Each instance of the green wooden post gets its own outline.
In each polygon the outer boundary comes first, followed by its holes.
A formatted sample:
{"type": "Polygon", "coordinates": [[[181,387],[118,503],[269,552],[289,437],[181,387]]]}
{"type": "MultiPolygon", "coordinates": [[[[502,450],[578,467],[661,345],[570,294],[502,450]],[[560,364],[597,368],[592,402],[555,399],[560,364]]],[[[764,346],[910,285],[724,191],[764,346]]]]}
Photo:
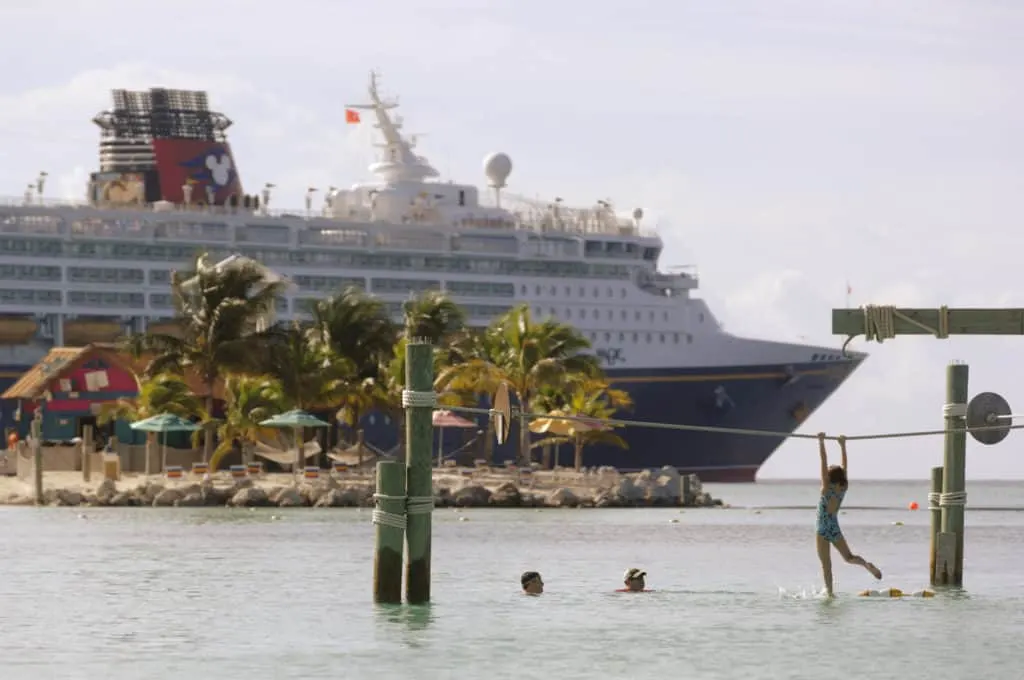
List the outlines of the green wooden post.
{"type": "Polygon", "coordinates": [[[35,503],[40,506],[44,503],[43,480],[43,466],[41,432],[41,412],[38,408],[31,423],[31,428],[33,459],[34,488],[35,494],[35,503]]]}
{"type": "Polygon", "coordinates": [[[938,537],[941,531],[941,509],[939,503],[940,496],[943,488],[943,467],[932,467],[931,476],[931,491],[929,495],[929,509],[931,516],[930,570],[929,575],[930,583],[933,587],[937,583],[936,572],[938,545],[938,537]]]}
{"type": "Polygon", "coordinates": [[[374,598],[377,603],[396,604],[401,603],[406,518],[405,504],[406,471],[404,463],[397,461],[382,461],[377,463],[376,492],[376,508],[373,514],[373,521],[376,526],[376,540],[374,558],[374,598]]]}
{"type": "Polygon", "coordinates": [[[406,381],[407,391],[403,396],[406,418],[407,464],[407,530],[406,534],[408,558],[406,574],[406,601],[411,604],[424,604],[430,601],[431,573],[431,546],[433,499],[432,466],[432,414],[436,398],[433,391],[433,346],[422,341],[412,341],[406,347],[406,381]]]}
{"type": "Polygon", "coordinates": [[[955,540],[952,574],[947,564],[945,585],[962,586],[963,573],[964,521],[963,494],[965,490],[966,428],[966,407],[968,400],[968,380],[969,370],[967,364],[955,363],[947,366],[946,425],[944,465],[941,510],[942,533],[951,534],[955,540]]]}

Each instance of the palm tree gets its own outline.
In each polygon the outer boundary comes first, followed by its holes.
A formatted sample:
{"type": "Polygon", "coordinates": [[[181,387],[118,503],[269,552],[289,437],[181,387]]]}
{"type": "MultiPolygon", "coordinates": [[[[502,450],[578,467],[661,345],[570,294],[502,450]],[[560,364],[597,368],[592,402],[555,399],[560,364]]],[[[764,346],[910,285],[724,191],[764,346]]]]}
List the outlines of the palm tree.
{"type": "Polygon", "coordinates": [[[261,376],[229,375],[224,380],[225,407],[223,420],[219,423],[218,434],[220,442],[210,461],[210,471],[216,470],[223,457],[231,451],[235,440],[239,440],[242,447],[243,461],[248,463],[255,443],[260,435],[273,431],[260,427],[259,423],[286,410],[287,401],[282,392],[280,384],[272,378],[261,376]]]}
{"type": "MultiPolygon", "coordinates": [[[[462,358],[445,369],[439,383],[455,393],[493,394],[499,383],[505,383],[518,402],[523,412],[531,412],[534,397],[545,387],[556,388],[575,378],[584,376],[598,378],[603,375],[597,358],[589,353],[590,344],[575,328],[552,319],[534,322],[528,305],[519,305],[494,321],[483,334],[466,334],[463,346],[456,351],[462,358]]],[[[521,463],[530,461],[529,431],[521,418],[519,430],[520,441],[519,454],[521,463]]]]}
{"type": "Polygon", "coordinates": [[[331,347],[321,342],[315,329],[302,327],[296,322],[276,325],[265,334],[265,358],[263,364],[267,374],[279,383],[281,393],[289,408],[306,409],[333,405],[347,390],[348,383],[353,380],[355,371],[352,362],[335,354],[331,347]]]}
{"type": "MultiPolygon", "coordinates": [[[[210,263],[208,253],[198,255],[190,272],[174,272],[171,285],[176,321],[181,331],[177,334],[149,333],[132,336],[127,342],[129,349],[136,357],[146,354],[154,355],[146,369],[146,376],[169,371],[179,373],[194,371],[205,386],[205,411],[212,415],[214,403],[214,387],[223,374],[248,370],[258,372],[260,367],[256,366],[263,327],[275,308],[277,298],[285,291],[285,282],[270,279],[262,265],[242,258],[228,266],[218,267],[210,263]]],[[[212,438],[208,431],[204,439],[204,461],[209,459],[212,449],[212,438]]]]}
{"type": "Polygon", "coordinates": [[[343,357],[352,363],[359,378],[376,377],[381,359],[389,355],[396,338],[396,331],[383,302],[370,296],[359,288],[349,287],[332,297],[318,302],[313,309],[313,327],[321,342],[330,347],[338,357],[343,357]]]}
{"type": "Polygon", "coordinates": [[[436,347],[444,346],[465,329],[465,311],[445,293],[440,291],[427,291],[403,304],[404,327],[403,332],[405,338],[426,340],[436,347]]]}
{"type": "Polygon", "coordinates": [[[583,454],[585,447],[594,444],[606,444],[625,449],[629,446],[621,437],[611,431],[611,427],[600,422],[614,417],[618,411],[632,408],[633,402],[628,392],[612,388],[604,379],[584,378],[571,380],[564,388],[556,390],[546,389],[537,395],[534,405],[536,412],[545,413],[553,417],[564,415],[591,418],[595,421],[575,425],[575,421],[561,421],[570,424],[565,435],[556,435],[535,443],[535,447],[571,442],[574,447],[574,466],[577,472],[583,468],[583,454]]]}
{"type": "Polygon", "coordinates": [[[390,357],[396,337],[396,330],[388,315],[384,303],[355,287],[349,287],[332,297],[319,302],[313,309],[313,332],[318,341],[328,348],[332,354],[349,362],[352,373],[347,388],[337,401],[341,405],[336,418],[354,430],[358,440],[363,416],[373,409],[386,404],[386,391],[380,383],[381,368],[390,357]]]}
{"type": "MultiPolygon", "coordinates": [[[[121,397],[114,401],[102,404],[96,420],[99,425],[105,425],[117,420],[138,421],[164,413],[170,413],[183,418],[198,416],[205,421],[208,417],[201,400],[194,395],[188,385],[180,376],[170,373],[162,373],[149,378],[145,378],[140,382],[137,396],[130,398],[121,397]]],[[[151,457],[147,446],[145,466],[145,474],[151,474],[151,457]]],[[[149,444],[153,444],[155,432],[146,437],[149,444]]]]}

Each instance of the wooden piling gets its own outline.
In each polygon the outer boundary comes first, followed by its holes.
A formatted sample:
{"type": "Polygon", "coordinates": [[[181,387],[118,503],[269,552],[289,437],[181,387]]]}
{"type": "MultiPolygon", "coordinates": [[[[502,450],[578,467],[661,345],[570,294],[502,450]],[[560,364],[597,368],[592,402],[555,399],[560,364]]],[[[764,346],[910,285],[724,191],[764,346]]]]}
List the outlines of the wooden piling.
{"type": "Polygon", "coordinates": [[[37,410],[31,424],[31,442],[33,457],[33,468],[35,500],[36,505],[43,505],[45,501],[43,487],[43,466],[41,432],[41,412],[37,410]]]}
{"type": "Polygon", "coordinates": [[[405,503],[406,469],[404,464],[398,461],[382,461],[377,463],[376,490],[377,495],[373,521],[376,526],[376,538],[374,558],[374,598],[377,603],[394,604],[401,603],[405,536],[405,503]]]}
{"type": "Polygon", "coordinates": [[[946,426],[943,479],[941,506],[941,531],[945,534],[951,534],[955,542],[952,572],[945,585],[962,586],[963,579],[964,514],[963,495],[965,488],[966,417],[966,405],[968,401],[968,382],[969,370],[967,364],[955,363],[947,366],[946,417],[946,426]]]}
{"type": "Polygon", "coordinates": [[[930,564],[929,577],[931,586],[937,585],[937,573],[938,537],[941,532],[941,509],[939,505],[939,499],[943,486],[943,467],[932,467],[931,476],[931,491],[929,495],[929,505],[931,524],[930,564]]]}
{"type": "Polygon", "coordinates": [[[85,425],[83,428],[83,433],[81,445],[82,447],[82,463],[83,481],[89,483],[91,476],[91,466],[94,449],[94,434],[92,425],[85,425]]]}
{"type": "Polygon", "coordinates": [[[408,554],[406,573],[406,601],[411,604],[424,604],[430,601],[433,491],[432,473],[432,424],[433,404],[417,405],[417,394],[433,394],[433,347],[427,343],[416,341],[406,344],[406,385],[412,401],[406,408],[407,474],[407,493],[409,497],[406,539],[408,554]]]}

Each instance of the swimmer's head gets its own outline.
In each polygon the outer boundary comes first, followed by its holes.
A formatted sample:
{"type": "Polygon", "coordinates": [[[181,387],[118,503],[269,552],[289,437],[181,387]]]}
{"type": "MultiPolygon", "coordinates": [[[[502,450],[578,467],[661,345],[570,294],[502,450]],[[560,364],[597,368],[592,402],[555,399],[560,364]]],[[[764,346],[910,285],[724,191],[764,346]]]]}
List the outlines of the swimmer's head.
{"type": "Polygon", "coordinates": [[[533,571],[527,571],[522,574],[521,579],[521,583],[523,591],[528,594],[537,595],[543,593],[543,581],[539,572],[533,571]]]}
{"type": "Polygon", "coordinates": [[[624,575],[624,583],[627,589],[634,591],[641,591],[645,589],[645,582],[646,572],[636,568],[629,568],[624,575]]]}
{"type": "Polygon", "coordinates": [[[829,483],[837,486],[846,487],[848,483],[845,469],[840,466],[833,465],[828,470],[828,475],[829,483]]]}

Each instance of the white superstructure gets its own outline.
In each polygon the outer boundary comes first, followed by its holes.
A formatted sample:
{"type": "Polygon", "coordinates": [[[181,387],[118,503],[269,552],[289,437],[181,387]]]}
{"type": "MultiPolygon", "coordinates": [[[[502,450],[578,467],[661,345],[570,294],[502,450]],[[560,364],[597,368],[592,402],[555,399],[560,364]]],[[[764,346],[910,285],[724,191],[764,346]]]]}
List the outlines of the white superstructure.
{"type": "MultiPolygon", "coordinates": [[[[307,316],[312,301],[355,284],[386,301],[395,317],[410,294],[442,288],[466,309],[472,325],[484,325],[517,303],[528,303],[537,317],[553,317],[582,329],[611,369],[645,369],[801,363],[838,358],[835,349],[743,339],[725,333],[704,301],[691,295],[699,284],[695,271],[658,272],[663,241],[644,225],[642,209],[621,218],[605,200],[586,208],[570,208],[557,198],[545,204],[504,193],[513,165],[506,153],[490,154],[483,164],[488,186],[484,202],[476,186],[437,181],[438,173],[414,148],[391,113],[396,104],[379,96],[376,78],[371,76],[368,104],[352,107],[369,112],[383,137],[380,159],[369,167],[375,180],[326,192],[322,209],[314,210],[311,190],[304,210],[268,211],[269,185],[258,209],[161,201],[147,204],[138,199],[139,192],[99,197],[77,205],[42,200],[42,184],[0,209],[0,364],[32,365],[48,348],[140,331],[171,316],[170,278],[172,270],[188,265],[193,254],[203,248],[219,259],[236,254],[251,258],[288,277],[295,285],[277,307],[280,318],[307,316]]],[[[214,182],[229,169],[226,160],[207,158],[214,182]]]]}

